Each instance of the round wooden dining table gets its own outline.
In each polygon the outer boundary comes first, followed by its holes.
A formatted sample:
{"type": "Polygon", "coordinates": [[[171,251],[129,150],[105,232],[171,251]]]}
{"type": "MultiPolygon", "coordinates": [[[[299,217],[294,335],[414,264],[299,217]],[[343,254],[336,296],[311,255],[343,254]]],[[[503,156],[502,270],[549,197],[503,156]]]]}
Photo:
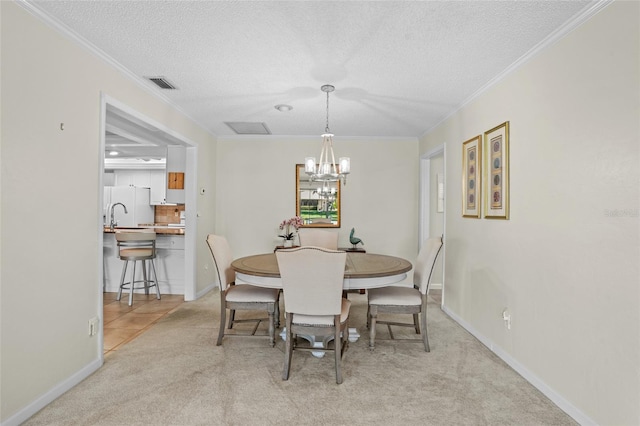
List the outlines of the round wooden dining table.
{"type": "MultiPolygon", "coordinates": [[[[343,290],[360,290],[386,286],[403,281],[412,268],[412,264],[404,259],[386,255],[355,252],[347,252],[343,290]]],[[[239,258],[233,261],[231,267],[236,271],[236,284],[245,283],[267,288],[282,288],[281,278],[275,253],[268,253],[239,258]]],[[[326,347],[328,339],[316,341],[315,336],[301,336],[309,341],[312,346],[321,347],[326,347]]],[[[358,340],[360,335],[355,327],[349,327],[349,339],[351,343],[358,340]]],[[[320,358],[324,356],[324,351],[311,352],[316,357],[320,358]]],[[[284,330],[280,337],[285,338],[284,330]]]]}
{"type": "MultiPolygon", "coordinates": [[[[343,290],[359,290],[386,286],[403,281],[412,268],[412,264],[407,260],[397,257],[385,255],[368,253],[347,252],[343,290]]],[[[231,267],[236,271],[236,283],[246,283],[262,287],[277,288],[282,288],[279,269],[275,253],[268,253],[239,258],[232,262],[231,267]]]]}

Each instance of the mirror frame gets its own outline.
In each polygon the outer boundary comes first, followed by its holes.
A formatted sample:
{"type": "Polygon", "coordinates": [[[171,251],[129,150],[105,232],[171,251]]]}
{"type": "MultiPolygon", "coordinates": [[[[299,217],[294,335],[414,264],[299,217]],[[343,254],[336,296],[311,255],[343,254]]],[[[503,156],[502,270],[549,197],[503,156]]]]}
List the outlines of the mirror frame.
{"type": "Polygon", "coordinates": [[[295,176],[296,190],[296,216],[302,217],[303,223],[302,228],[341,228],[341,181],[336,181],[336,203],[337,219],[336,223],[304,223],[305,219],[301,216],[300,201],[301,203],[300,196],[301,192],[300,187],[300,182],[304,180],[308,180],[304,172],[304,164],[296,164],[296,172],[295,176]]]}

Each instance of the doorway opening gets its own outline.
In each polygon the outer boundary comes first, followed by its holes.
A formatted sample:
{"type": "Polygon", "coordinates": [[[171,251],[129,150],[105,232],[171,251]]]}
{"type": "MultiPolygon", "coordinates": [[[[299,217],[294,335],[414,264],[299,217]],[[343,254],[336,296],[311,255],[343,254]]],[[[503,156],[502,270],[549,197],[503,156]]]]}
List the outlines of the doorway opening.
{"type": "MultiPolygon", "coordinates": [[[[101,129],[100,133],[98,207],[99,215],[98,219],[99,287],[98,315],[102,318],[99,329],[100,341],[100,355],[102,360],[104,352],[104,332],[105,320],[103,287],[105,282],[105,208],[105,185],[113,185],[105,173],[105,157],[112,157],[106,153],[117,149],[119,161],[129,165],[132,170],[137,164],[145,165],[147,169],[165,169],[167,147],[184,147],[184,199],[179,206],[181,220],[184,216],[184,236],[181,237],[184,250],[181,254],[184,260],[180,259],[180,279],[183,283],[183,294],[179,298],[185,301],[194,300],[196,296],[196,241],[197,159],[197,145],[185,137],[162,124],[153,120],[124,104],[104,94],[101,94],[101,129]]],[[[166,180],[162,178],[163,186],[166,180]]]]}
{"type": "MultiPolygon", "coordinates": [[[[419,225],[420,247],[427,238],[442,236],[445,241],[446,217],[446,146],[443,144],[422,155],[420,159],[420,210],[419,215],[420,221],[419,225]]],[[[435,265],[430,288],[442,290],[441,305],[444,305],[445,295],[444,286],[445,282],[444,269],[444,261],[446,250],[446,243],[441,254],[435,265]]]]}

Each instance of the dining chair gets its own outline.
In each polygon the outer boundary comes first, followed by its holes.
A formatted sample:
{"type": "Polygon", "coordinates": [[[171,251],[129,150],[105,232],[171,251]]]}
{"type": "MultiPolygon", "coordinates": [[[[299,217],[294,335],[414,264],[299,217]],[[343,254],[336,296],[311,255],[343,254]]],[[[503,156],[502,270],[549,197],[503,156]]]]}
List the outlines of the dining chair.
{"type": "Polygon", "coordinates": [[[235,271],[230,267],[233,259],[231,249],[225,237],[209,234],[206,240],[211,252],[217,272],[220,292],[220,326],[216,345],[220,347],[224,335],[231,336],[250,336],[246,334],[225,333],[226,317],[226,309],[230,310],[228,329],[232,328],[234,323],[257,322],[249,335],[254,337],[260,322],[268,318],[257,318],[235,319],[235,310],[266,310],[268,314],[269,327],[268,332],[271,347],[275,346],[275,328],[279,326],[279,289],[257,287],[249,284],[235,284],[235,271]]]}
{"type": "Polygon", "coordinates": [[[331,250],[338,250],[338,233],[325,230],[315,229],[303,228],[298,231],[300,246],[312,246],[325,248],[331,250]]]}
{"type": "Polygon", "coordinates": [[[282,282],[286,323],[285,358],[283,373],[283,380],[289,380],[293,350],[314,351],[322,352],[333,351],[335,356],[336,383],[340,384],[343,380],[341,368],[342,359],[348,347],[348,319],[351,302],[342,297],[342,292],[346,259],[346,253],[312,246],[306,246],[287,250],[276,251],[276,255],[282,282]],[[320,337],[327,343],[323,348],[298,345],[297,338],[299,334],[320,337]],[[332,337],[334,342],[333,348],[328,342],[332,337]]]}
{"type": "Polygon", "coordinates": [[[427,298],[429,286],[435,263],[443,245],[441,236],[428,239],[420,251],[417,259],[413,277],[414,287],[408,287],[390,286],[372,289],[368,290],[368,305],[367,324],[370,334],[369,348],[373,351],[375,346],[376,324],[387,324],[391,340],[401,340],[418,342],[422,341],[426,352],[430,352],[427,330],[427,298]],[[414,327],[417,334],[422,334],[422,339],[395,339],[391,329],[391,325],[395,326],[414,327]],[[378,320],[378,313],[391,314],[413,314],[413,323],[386,321],[378,320]]]}

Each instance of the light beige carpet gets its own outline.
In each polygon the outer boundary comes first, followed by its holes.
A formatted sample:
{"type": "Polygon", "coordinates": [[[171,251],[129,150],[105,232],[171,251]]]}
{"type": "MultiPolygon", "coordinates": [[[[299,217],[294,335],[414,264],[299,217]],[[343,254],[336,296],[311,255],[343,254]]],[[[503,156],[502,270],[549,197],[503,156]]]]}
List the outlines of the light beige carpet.
{"type": "MultiPolygon", "coordinates": [[[[294,352],[290,379],[282,382],[283,344],[279,337],[275,348],[269,347],[267,338],[243,338],[225,337],[222,347],[215,346],[219,317],[219,295],[213,292],[196,301],[186,303],[147,332],[107,358],[101,369],[28,420],[26,425],[366,425],[576,425],[574,421],[474,338],[442,312],[435,302],[430,303],[428,314],[431,352],[426,354],[421,344],[379,340],[373,353],[369,351],[365,325],[366,295],[349,294],[353,302],[350,325],[357,328],[362,337],[350,346],[343,363],[344,384],[336,385],[332,353],[319,360],[307,352],[294,352]]],[[[384,326],[378,326],[378,337],[389,337],[384,326]]]]}

